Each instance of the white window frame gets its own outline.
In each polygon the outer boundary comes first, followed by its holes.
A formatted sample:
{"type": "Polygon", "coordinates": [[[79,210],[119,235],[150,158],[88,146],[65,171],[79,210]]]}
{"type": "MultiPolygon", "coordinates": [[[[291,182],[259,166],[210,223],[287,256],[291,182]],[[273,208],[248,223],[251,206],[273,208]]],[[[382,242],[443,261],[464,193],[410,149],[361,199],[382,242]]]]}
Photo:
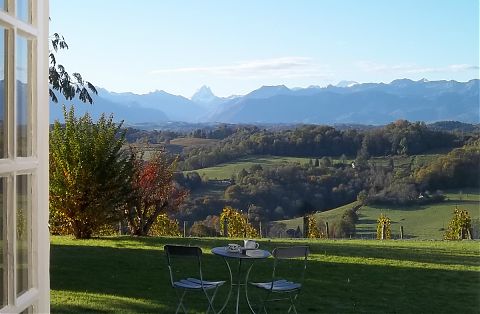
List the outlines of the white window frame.
{"type": "Polygon", "coordinates": [[[0,176],[6,178],[6,184],[7,242],[7,256],[8,305],[0,309],[0,313],[19,313],[25,311],[39,313],[50,313],[50,292],[49,263],[50,251],[48,221],[48,195],[49,121],[48,66],[48,28],[49,6],[48,0],[29,0],[32,14],[31,25],[16,18],[15,9],[15,0],[7,0],[7,12],[0,10],[0,25],[8,29],[7,62],[5,69],[5,92],[7,96],[8,109],[5,116],[8,126],[6,137],[8,154],[4,159],[0,159],[0,176]],[[28,73],[31,85],[32,112],[31,127],[33,131],[31,139],[32,151],[32,157],[16,157],[16,120],[14,111],[16,110],[15,54],[16,34],[32,39],[32,58],[28,65],[28,73]],[[17,297],[16,294],[16,205],[16,177],[23,174],[31,174],[32,206],[30,215],[31,237],[29,263],[29,290],[17,297]]]}

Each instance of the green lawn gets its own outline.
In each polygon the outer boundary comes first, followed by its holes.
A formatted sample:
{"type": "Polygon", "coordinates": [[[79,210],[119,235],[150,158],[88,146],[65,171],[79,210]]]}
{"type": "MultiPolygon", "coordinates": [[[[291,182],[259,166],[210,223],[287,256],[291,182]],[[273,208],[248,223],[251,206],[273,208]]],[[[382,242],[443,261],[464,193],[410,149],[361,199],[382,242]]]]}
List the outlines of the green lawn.
{"type": "MultiPolygon", "coordinates": [[[[410,206],[406,207],[396,206],[365,206],[360,209],[358,213],[360,219],[356,226],[357,230],[357,237],[370,239],[375,237],[376,231],[376,221],[382,212],[392,220],[392,237],[399,237],[400,231],[400,226],[404,226],[404,233],[406,237],[411,238],[427,240],[433,239],[438,240],[443,239],[444,231],[452,217],[455,205],[462,209],[468,209],[472,219],[480,219],[480,192],[473,190],[465,190],[461,193],[458,191],[446,193],[447,200],[443,202],[419,206],[410,206]]],[[[346,209],[353,207],[354,203],[324,212],[315,215],[316,219],[332,223],[341,216],[346,209]]],[[[296,229],[298,225],[303,230],[303,222],[302,218],[296,218],[279,222],[285,222],[287,228],[296,229]]]]}
{"type": "MultiPolygon", "coordinates": [[[[308,241],[262,240],[261,247],[271,251],[272,247],[307,243],[311,249],[304,289],[301,294],[298,308],[300,313],[478,313],[480,301],[480,244],[476,241],[451,242],[431,241],[388,241],[350,240],[337,241],[329,240],[308,241]]],[[[204,262],[206,278],[227,279],[227,271],[221,259],[210,254],[210,249],[236,240],[180,238],[147,238],[115,237],[81,241],[63,237],[52,237],[51,256],[51,304],[53,313],[174,313],[176,302],[174,292],[169,286],[165,258],[162,248],[166,243],[198,245],[204,249],[204,262]]],[[[272,264],[272,258],[255,264],[252,278],[259,280],[268,278],[272,264]]],[[[202,313],[207,305],[198,295],[187,299],[193,313],[202,313]]],[[[274,303],[271,313],[286,313],[281,303],[274,303]]],[[[227,291],[226,286],[217,297],[220,304],[227,291]]],[[[227,313],[234,312],[232,304],[227,313]]],[[[259,293],[252,293],[255,299],[259,293]]]]}

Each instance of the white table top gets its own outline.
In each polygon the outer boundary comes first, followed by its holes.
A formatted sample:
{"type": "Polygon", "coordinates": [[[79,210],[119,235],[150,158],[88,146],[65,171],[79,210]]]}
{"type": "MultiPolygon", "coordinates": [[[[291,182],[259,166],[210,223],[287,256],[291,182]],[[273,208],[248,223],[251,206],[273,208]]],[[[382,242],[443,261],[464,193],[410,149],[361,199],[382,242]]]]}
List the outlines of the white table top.
{"type": "Polygon", "coordinates": [[[272,255],[268,251],[259,249],[249,250],[245,252],[246,254],[236,252],[232,252],[228,251],[227,247],[216,247],[211,250],[213,254],[228,258],[245,259],[263,259],[267,258],[272,255]]]}

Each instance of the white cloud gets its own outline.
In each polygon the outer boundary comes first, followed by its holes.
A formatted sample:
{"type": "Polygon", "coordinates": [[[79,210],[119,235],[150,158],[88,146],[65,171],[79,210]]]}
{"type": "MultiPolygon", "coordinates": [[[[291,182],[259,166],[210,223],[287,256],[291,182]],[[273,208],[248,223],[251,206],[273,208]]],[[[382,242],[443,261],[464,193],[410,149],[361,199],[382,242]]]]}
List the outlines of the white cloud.
{"type": "Polygon", "coordinates": [[[368,61],[360,61],[355,64],[359,69],[365,72],[379,72],[397,74],[417,74],[430,73],[443,72],[441,73],[450,72],[459,72],[475,70],[479,71],[479,66],[466,64],[455,64],[439,67],[424,67],[413,64],[404,63],[402,64],[390,65],[384,64],[368,61]]]}
{"type": "Polygon", "coordinates": [[[153,74],[178,73],[186,73],[190,74],[195,73],[238,78],[262,78],[267,77],[288,78],[311,77],[326,77],[327,67],[314,63],[311,58],[301,57],[282,57],[280,58],[253,60],[240,62],[229,65],[198,67],[184,67],[165,69],[160,69],[150,72],[153,74]]]}

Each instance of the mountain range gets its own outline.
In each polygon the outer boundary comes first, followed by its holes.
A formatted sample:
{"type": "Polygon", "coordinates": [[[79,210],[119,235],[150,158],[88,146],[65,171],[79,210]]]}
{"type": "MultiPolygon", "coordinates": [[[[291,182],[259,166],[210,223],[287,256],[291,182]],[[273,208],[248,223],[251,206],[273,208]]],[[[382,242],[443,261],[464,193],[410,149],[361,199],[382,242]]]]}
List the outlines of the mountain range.
{"type": "MultiPolygon", "coordinates": [[[[157,91],[141,95],[130,93],[114,93],[98,87],[98,95],[93,96],[94,104],[88,105],[73,101],[77,113],[90,112],[95,120],[103,112],[114,114],[115,120],[125,120],[126,124],[155,123],[170,121],[243,123],[303,123],[326,124],[353,123],[378,125],[388,123],[398,119],[429,122],[452,120],[479,124],[479,80],[475,79],[467,82],[447,81],[438,81],[399,79],[388,84],[382,83],[359,83],[351,81],[343,81],[334,86],[321,87],[315,86],[291,89],[283,85],[275,86],[263,86],[243,96],[216,97],[209,87],[203,86],[189,99],[182,96],[173,95],[163,91],[157,91]]],[[[50,118],[52,122],[56,119],[63,120],[62,105],[50,103],[50,118]]],[[[59,103],[73,103],[63,101],[59,103]]]]}

